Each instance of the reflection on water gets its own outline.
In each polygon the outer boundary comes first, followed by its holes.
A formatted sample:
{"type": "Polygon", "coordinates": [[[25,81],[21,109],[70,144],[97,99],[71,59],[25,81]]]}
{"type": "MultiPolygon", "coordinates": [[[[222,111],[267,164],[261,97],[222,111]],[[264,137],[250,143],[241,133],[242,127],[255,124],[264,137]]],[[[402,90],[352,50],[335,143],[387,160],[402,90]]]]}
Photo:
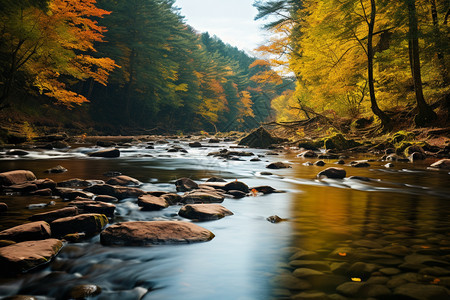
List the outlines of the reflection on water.
{"type": "MultiPolygon", "coordinates": [[[[450,262],[445,247],[450,247],[450,222],[448,218],[450,210],[450,181],[448,172],[426,170],[431,161],[415,164],[399,163],[394,169],[385,169],[382,162],[373,162],[369,168],[362,169],[345,166],[348,176],[367,176],[371,181],[349,180],[317,180],[315,175],[325,168],[333,165],[334,161],[326,160],[326,167],[302,166],[305,161],[292,155],[264,157],[262,162],[250,162],[251,156],[238,161],[227,161],[209,156],[210,148],[189,149],[185,143],[181,143],[190,153],[167,153],[168,145],[156,145],[154,149],[146,149],[145,144],[128,148],[119,159],[100,159],[85,157],[91,148],[80,148],[68,151],[33,152],[29,158],[0,159],[0,172],[16,169],[29,169],[41,178],[47,177],[59,181],[75,178],[106,180],[104,172],[117,171],[136,178],[145,184],[141,188],[147,191],[161,190],[175,192],[174,179],[188,177],[200,181],[213,176],[223,177],[229,180],[240,179],[250,186],[269,185],[286,193],[239,199],[225,199],[223,205],[235,214],[220,220],[200,223],[217,236],[210,242],[190,245],[136,248],[132,247],[102,247],[98,237],[83,243],[66,245],[56,260],[44,269],[0,281],[0,296],[23,294],[37,295],[44,299],[61,298],[71,286],[82,284],[97,284],[103,289],[97,299],[288,299],[305,291],[323,293],[336,296],[338,285],[350,281],[353,274],[366,283],[374,275],[393,279],[380,271],[384,266],[404,271],[405,255],[387,254],[389,247],[400,245],[427,255],[431,253],[441,261],[450,262]],[[332,264],[344,263],[362,263],[378,265],[371,273],[354,273],[332,264]],[[273,170],[274,175],[261,175],[269,161],[282,161],[292,162],[293,169],[273,170]],[[44,174],[43,171],[61,164],[70,171],[60,174],[44,174]],[[276,215],[288,220],[277,224],[268,223],[266,217],[276,215]],[[304,268],[319,271],[322,275],[304,275],[304,268]]],[[[7,215],[0,216],[0,230],[25,222],[33,214],[66,206],[61,200],[48,197],[31,197],[1,196],[0,200],[7,203],[10,209],[7,215]],[[47,203],[53,200],[56,205],[32,210],[26,208],[28,204],[47,203]]],[[[125,199],[117,204],[115,222],[143,220],[185,220],[177,215],[180,206],[174,206],[159,212],[140,212],[135,199],[125,199]]],[[[264,154],[264,150],[253,150],[255,155],[264,154]]],[[[418,273],[420,269],[407,271],[418,273]]]]}

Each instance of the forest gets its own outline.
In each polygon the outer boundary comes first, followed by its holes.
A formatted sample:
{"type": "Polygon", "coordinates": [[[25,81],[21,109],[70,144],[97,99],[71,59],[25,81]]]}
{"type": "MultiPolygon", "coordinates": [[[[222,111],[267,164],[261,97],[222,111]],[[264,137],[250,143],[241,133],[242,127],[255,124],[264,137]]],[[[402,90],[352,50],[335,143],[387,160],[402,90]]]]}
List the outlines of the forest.
{"type": "Polygon", "coordinates": [[[21,107],[28,106],[27,120],[33,119],[35,124],[51,126],[65,116],[65,127],[83,126],[86,122],[102,133],[118,133],[121,128],[151,130],[161,133],[189,132],[194,130],[219,131],[242,130],[255,127],[272,116],[271,100],[293,85],[292,78],[283,79],[266,64],[206,33],[198,33],[186,23],[172,0],[138,0],[134,1],[90,0],[52,0],[48,1],[1,1],[0,14],[1,21],[0,46],[0,108],[4,111],[20,112],[21,107]],[[277,80],[265,81],[265,77],[273,77],[277,80]]]}
{"type": "Polygon", "coordinates": [[[449,30],[448,23],[450,8],[448,1],[420,0],[387,1],[381,0],[326,0],[322,1],[296,0],[268,1],[256,1],[255,5],[259,12],[256,19],[266,19],[265,28],[273,34],[270,42],[257,49],[272,65],[287,74],[293,74],[297,80],[295,90],[286,91],[271,103],[277,112],[278,121],[291,121],[301,118],[309,118],[308,114],[319,113],[334,118],[338,117],[355,118],[362,116],[376,117],[384,131],[392,130],[397,112],[409,115],[412,124],[419,126],[448,125],[449,95],[449,30]],[[440,118],[436,113],[436,109],[444,116],[440,118]]]}
{"type": "Polygon", "coordinates": [[[391,131],[400,112],[418,126],[433,126],[448,123],[449,97],[449,1],[425,0],[386,1],[382,0],[328,0],[324,1],[294,0],[254,1],[259,14],[254,18],[266,20],[265,29],[271,34],[270,41],[256,49],[259,57],[253,57],[207,33],[199,33],[186,23],[174,0],[136,0],[130,1],[96,0],[24,0],[16,1],[2,0],[0,5],[0,113],[7,122],[25,123],[29,127],[61,127],[65,130],[104,133],[144,132],[165,133],[190,132],[204,130],[210,132],[252,129],[270,121],[293,122],[319,116],[336,120],[374,119],[383,131],[391,131]]]}

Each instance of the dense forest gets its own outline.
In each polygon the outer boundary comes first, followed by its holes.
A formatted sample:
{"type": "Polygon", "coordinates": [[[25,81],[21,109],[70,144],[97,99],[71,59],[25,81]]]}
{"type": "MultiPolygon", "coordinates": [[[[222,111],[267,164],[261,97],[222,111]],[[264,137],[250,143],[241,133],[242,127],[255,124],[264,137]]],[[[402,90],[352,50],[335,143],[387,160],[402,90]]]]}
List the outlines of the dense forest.
{"type": "Polygon", "coordinates": [[[394,115],[399,112],[410,115],[410,120],[418,126],[441,125],[448,125],[449,97],[450,93],[449,82],[449,26],[450,2],[435,0],[407,0],[395,1],[373,0],[325,0],[321,1],[299,0],[272,0],[268,1],[256,1],[255,5],[259,12],[256,18],[266,20],[265,28],[273,34],[270,42],[258,49],[271,64],[286,74],[292,74],[298,79],[295,90],[287,91],[271,103],[277,112],[278,121],[291,121],[310,117],[317,113],[333,118],[341,117],[354,118],[365,116],[375,116],[384,130],[391,130],[395,122],[394,115]],[[438,119],[435,111],[442,113],[444,118],[438,119]]]}
{"type": "Polygon", "coordinates": [[[70,116],[66,123],[92,123],[99,132],[112,133],[122,128],[130,128],[163,132],[191,131],[196,130],[217,131],[240,130],[255,127],[272,116],[271,100],[278,96],[292,84],[292,79],[283,79],[266,64],[206,33],[199,34],[186,23],[172,0],[135,0],[131,1],[93,0],[4,1],[0,2],[0,106],[2,112],[17,111],[24,105],[44,115],[47,120],[36,120],[38,124],[45,125],[62,116],[70,116]],[[58,112],[54,112],[55,104],[59,105],[58,112]]]}

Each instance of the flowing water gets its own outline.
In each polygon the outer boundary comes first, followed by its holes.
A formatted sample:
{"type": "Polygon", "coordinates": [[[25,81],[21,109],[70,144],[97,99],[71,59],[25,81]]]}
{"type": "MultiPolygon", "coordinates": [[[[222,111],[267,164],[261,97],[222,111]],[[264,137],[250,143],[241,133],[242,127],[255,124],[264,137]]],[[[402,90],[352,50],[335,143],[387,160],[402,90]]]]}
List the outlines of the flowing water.
{"type": "MultiPolygon", "coordinates": [[[[419,274],[424,267],[403,266],[418,255],[441,262],[432,265],[447,268],[450,264],[450,176],[448,171],[426,169],[435,160],[428,160],[417,163],[396,163],[394,168],[384,168],[385,162],[372,161],[367,169],[344,166],[348,176],[366,176],[372,181],[316,179],[316,173],[333,165],[336,160],[325,160],[325,167],[304,166],[305,159],[297,158],[295,152],[273,156],[265,155],[260,162],[250,162],[251,157],[244,157],[239,160],[226,160],[206,154],[234,145],[227,142],[212,147],[189,148],[185,140],[175,145],[185,147],[190,153],[167,153],[168,144],[156,144],[154,149],[147,149],[145,142],[121,149],[121,158],[112,159],[87,157],[85,153],[94,150],[88,145],[77,145],[66,151],[32,151],[23,158],[3,156],[0,160],[0,172],[18,169],[32,170],[38,178],[50,178],[58,182],[73,178],[106,180],[104,172],[117,171],[140,180],[144,191],[175,191],[174,180],[186,176],[200,182],[214,175],[229,180],[240,180],[251,186],[269,185],[285,192],[238,199],[226,198],[222,204],[235,214],[220,220],[198,223],[216,235],[211,242],[182,245],[165,245],[146,247],[105,247],[100,244],[98,236],[84,242],[67,244],[54,261],[44,268],[14,277],[0,279],[0,297],[15,295],[33,295],[39,299],[61,298],[71,287],[82,284],[94,284],[101,287],[102,292],[96,299],[288,299],[306,290],[317,295],[339,299],[336,290],[337,286],[352,279],[353,273],[337,271],[331,264],[361,262],[378,266],[374,271],[356,273],[363,282],[373,277],[387,277],[386,281],[405,273],[419,274]],[[398,245],[406,247],[413,252],[391,257],[381,250],[398,245]],[[319,270],[325,278],[294,274],[298,267],[319,270]],[[277,170],[265,169],[268,162],[281,161],[292,163],[292,168],[277,170]],[[44,174],[43,170],[63,165],[69,171],[61,174],[44,174]],[[287,220],[274,224],[265,219],[273,214],[287,220]],[[380,272],[384,268],[394,268],[400,270],[397,275],[380,272]],[[298,255],[300,250],[310,251],[311,255],[298,255]],[[273,175],[260,175],[270,170],[273,175]]],[[[0,202],[8,203],[9,213],[0,216],[0,230],[24,223],[33,214],[60,208],[66,205],[61,199],[44,197],[0,196],[0,202]],[[55,205],[28,210],[27,205],[44,203],[55,201],[55,205]]],[[[177,215],[180,205],[156,212],[140,211],[134,199],[124,199],[117,204],[115,222],[131,221],[172,220],[189,221],[177,215]]],[[[244,149],[263,156],[267,150],[244,149]]],[[[349,157],[346,162],[367,157],[349,157]]],[[[397,287],[391,286],[390,293],[397,287]]]]}

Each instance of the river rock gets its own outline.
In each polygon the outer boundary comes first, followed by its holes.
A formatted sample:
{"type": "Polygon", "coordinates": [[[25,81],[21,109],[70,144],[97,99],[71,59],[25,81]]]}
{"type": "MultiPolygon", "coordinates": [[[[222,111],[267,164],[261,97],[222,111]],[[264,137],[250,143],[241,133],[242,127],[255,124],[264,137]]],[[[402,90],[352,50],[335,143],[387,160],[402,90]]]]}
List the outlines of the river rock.
{"type": "Polygon", "coordinates": [[[225,184],[222,189],[228,192],[229,191],[234,190],[241,191],[245,193],[248,193],[249,191],[249,187],[244,183],[236,180],[225,184]]]}
{"type": "Polygon", "coordinates": [[[245,137],[239,142],[239,145],[243,146],[247,146],[253,148],[267,148],[272,145],[277,144],[284,141],[284,139],[278,138],[271,135],[267,130],[262,127],[259,127],[259,128],[255,130],[245,137]]]}
{"type": "Polygon", "coordinates": [[[325,177],[335,179],[341,179],[345,178],[346,174],[346,173],[345,169],[339,168],[330,167],[320,172],[317,176],[318,178],[325,177]]]}
{"type": "Polygon", "coordinates": [[[16,184],[20,184],[25,182],[30,181],[36,180],[36,176],[30,171],[26,170],[15,170],[13,171],[12,171],[0,173],[0,185],[8,186],[16,184]]]}
{"type": "Polygon", "coordinates": [[[444,287],[436,285],[427,285],[415,283],[407,283],[398,287],[394,291],[394,296],[399,298],[402,297],[406,299],[419,299],[417,300],[427,299],[431,300],[438,299],[450,299],[450,295],[449,290],[444,287]]]}
{"type": "Polygon", "coordinates": [[[106,141],[100,140],[96,142],[96,145],[100,147],[106,147],[104,148],[112,147],[116,145],[116,143],[112,141],[106,141]]]}
{"type": "Polygon", "coordinates": [[[30,182],[23,182],[25,183],[11,185],[5,188],[5,191],[16,193],[25,194],[30,194],[30,193],[35,191],[38,189],[36,185],[30,182]]]}
{"type": "MultiPolygon", "coordinates": [[[[450,159],[442,159],[432,164],[430,167],[434,168],[445,169],[450,169],[450,159]]],[[[1,176],[1,173],[0,175],[1,176]]],[[[0,179],[1,181],[1,178],[0,179]]]]}
{"type": "Polygon", "coordinates": [[[140,181],[134,178],[128,176],[122,175],[120,176],[119,176],[111,178],[107,181],[106,180],[106,184],[112,185],[127,186],[138,186],[142,184],[140,181]]]}
{"type": "Polygon", "coordinates": [[[226,180],[222,178],[218,177],[212,177],[207,180],[205,181],[208,182],[226,182],[226,180]]]}
{"type": "Polygon", "coordinates": [[[101,214],[84,214],[76,216],[61,218],[56,220],[51,223],[52,235],[56,237],[61,237],[71,233],[84,232],[88,236],[92,236],[99,233],[108,223],[108,220],[106,216],[101,214]]]}
{"type": "Polygon", "coordinates": [[[297,155],[297,157],[308,158],[313,158],[317,157],[317,155],[314,151],[310,150],[306,150],[301,152],[297,155]]]}
{"type": "Polygon", "coordinates": [[[281,162],[274,162],[276,163],[272,163],[266,166],[266,168],[271,169],[277,169],[290,168],[292,167],[288,164],[281,162]]]}
{"type": "Polygon", "coordinates": [[[118,199],[115,197],[107,195],[99,195],[95,197],[94,200],[97,201],[109,203],[114,203],[118,202],[118,199]]]}
{"type": "Polygon", "coordinates": [[[8,207],[6,203],[0,202],[0,213],[3,213],[7,211],[8,209],[8,207]]]}
{"type": "Polygon", "coordinates": [[[274,216],[270,216],[265,219],[270,222],[276,224],[274,223],[279,223],[283,221],[285,221],[285,219],[283,219],[277,215],[272,215],[274,216]]]}
{"type": "Polygon", "coordinates": [[[291,290],[306,290],[311,289],[312,285],[308,281],[300,279],[290,274],[283,274],[276,276],[272,281],[273,285],[278,287],[279,288],[285,288],[291,290]]]}
{"type": "Polygon", "coordinates": [[[63,173],[69,171],[66,168],[60,165],[57,166],[46,170],[45,169],[44,173],[63,173]]]}
{"type": "Polygon", "coordinates": [[[120,151],[121,150],[113,148],[115,149],[108,149],[92,152],[87,154],[91,157],[96,157],[111,158],[115,158],[120,157],[120,151]]]}
{"type": "Polygon", "coordinates": [[[177,192],[183,192],[190,191],[194,189],[198,189],[198,184],[192,180],[188,178],[179,178],[175,183],[177,192]]]}
{"type": "Polygon", "coordinates": [[[83,188],[91,186],[95,184],[104,184],[104,182],[103,181],[89,180],[85,180],[77,178],[73,178],[73,179],[66,180],[61,182],[58,182],[57,185],[58,187],[83,188]]]}
{"type": "Polygon", "coordinates": [[[386,168],[393,168],[394,166],[394,164],[390,163],[388,163],[383,166],[386,168]]]}
{"type": "Polygon", "coordinates": [[[169,204],[170,205],[175,205],[179,203],[181,203],[182,199],[181,195],[180,195],[173,193],[166,193],[160,196],[160,197],[166,200],[169,204]]]}
{"type": "Polygon", "coordinates": [[[371,180],[370,178],[361,176],[351,176],[347,179],[352,180],[357,180],[361,181],[370,182],[371,180]]]}
{"type": "Polygon", "coordinates": [[[423,153],[417,152],[415,152],[408,156],[408,158],[409,162],[414,162],[420,160],[424,160],[426,159],[426,155],[423,153]]]}
{"type": "Polygon", "coordinates": [[[158,197],[146,194],[147,195],[142,195],[138,197],[138,204],[143,210],[152,211],[162,210],[163,209],[169,207],[169,205],[168,201],[161,197],[158,197]]]}
{"type": "Polygon", "coordinates": [[[116,207],[114,204],[101,202],[96,201],[96,203],[87,203],[83,208],[83,213],[87,213],[102,214],[106,215],[108,217],[114,217],[114,214],[116,207]]]}
{"type": "Polygon", "coordinates": [[[77,207],[67,207],[65,208],[59,209],[47,212],[36,214],[30,217],[30,220],[35,221],[44,221],[50,223],[55,220],[61,218],[78,215],[78,211],[77,207]]]}
{"type": "Polygon", "coordinates": [[[200,142],[196,141],[197,142],[192,142],[188,144],[190,146],[188,147],[194,148],[198,148],[202,147],[202,144],[200,142]]]}
{"type": "Polygon", "coordinates": [[[196,191],[194,191],[185,193],[182,197],[182,203],[191,204],[212,203],[222,203],[224,200],[224,196],[214,191],[200,190],[196,191]]]}
{"type": "Polygon", "coordinates": [[[370,166],[370,164],[366,161],[354,161],[350,163],[351,166],[357,168],[371,167],[370,166]]]}
{"type": "Polygon", "coordinates": [[[260,193],[267,194],[278,193],[279,191],[270,186],[256,186],[258,187],[254,187],[251,189],[252,191],[255,190],[260,193]]]}
{"type": "Polygon", "coordinates": [[[106,184],[98,184],[84,189],[84,191],[86,191],[99,195],[107,195],[115,197],[120,200],[127,198],[136,198],[146,193],[142,190],[137,188],[132,187],[114,186],[106,184]]]}
{"type": "Polygon", "coordinates": [[[55,194],[59,196],[63,199],[73,200],[78,197],[87,198],[91,199],[94,195],[92,193],[80,190],[69,188],[63,188],[57,187],[55,190],[55,194]]]}
{"type": "Polygon", "coordinates": [[[30,191],[30,195],[41,196],[52,196],[52,192],[53,193],[51,189],[49,188],[45,188],[47,189],[41,189],[31,192],[30,191]]]}
{"type": "Polygon", "coordinates": [[[179,210],[178,214],[183,217],[186,218],[199,221],[214,220],[220,219],[226,216],[233,215],[233,213],[221,205],[217,204],[189,204],[184,206],[179,210]]]}
{"type": "Polygon", "coordinates": [[[51,229],[48,223],[43,221],[38,221],[36,222],[32,222],[17,226],[4,230],[0,232],[0,240],[10,240],[16,242],[20,242],[32,240],[41,240],[45,239],[50,238],[51,234],[51,229]]]}
{"type": "Polygon", "coordinates": [[[324,166],[326,163],[322,160],[320,160],[315,162],[314,161],[313,165],[318,166],[324,166]]]}
{"type": "Polygon", "coordinates": [[[80,300],[94,297],[100,294],[102,290],[99,286],[90,284],[83,284],[85,285],[80,285],[72,287],[67,293],[67,298],[65,299],[78,299],[80,300]]]}
{"type": "Polygon", "coordinates": [[[100,236],[101,245],[145,246],[143,245],[158,244],[175,244],[184,243],[205,242],[214,238],[214,234],[208,230],[201,227],[193,223],[176,221],[139,221],[135,222],[126,222],[113,225],[105,229],[100,236]]]}
{"type": "Polygon", "coordinates": [[[0,248],[0,272],[15,273],[26,272],[36,267],[49,262],[54,257],[55,257],[63,246],[63,244],[60,240],[54,239],[45,239],[47,240],[33,241],[27,241],[0,248]]]}

